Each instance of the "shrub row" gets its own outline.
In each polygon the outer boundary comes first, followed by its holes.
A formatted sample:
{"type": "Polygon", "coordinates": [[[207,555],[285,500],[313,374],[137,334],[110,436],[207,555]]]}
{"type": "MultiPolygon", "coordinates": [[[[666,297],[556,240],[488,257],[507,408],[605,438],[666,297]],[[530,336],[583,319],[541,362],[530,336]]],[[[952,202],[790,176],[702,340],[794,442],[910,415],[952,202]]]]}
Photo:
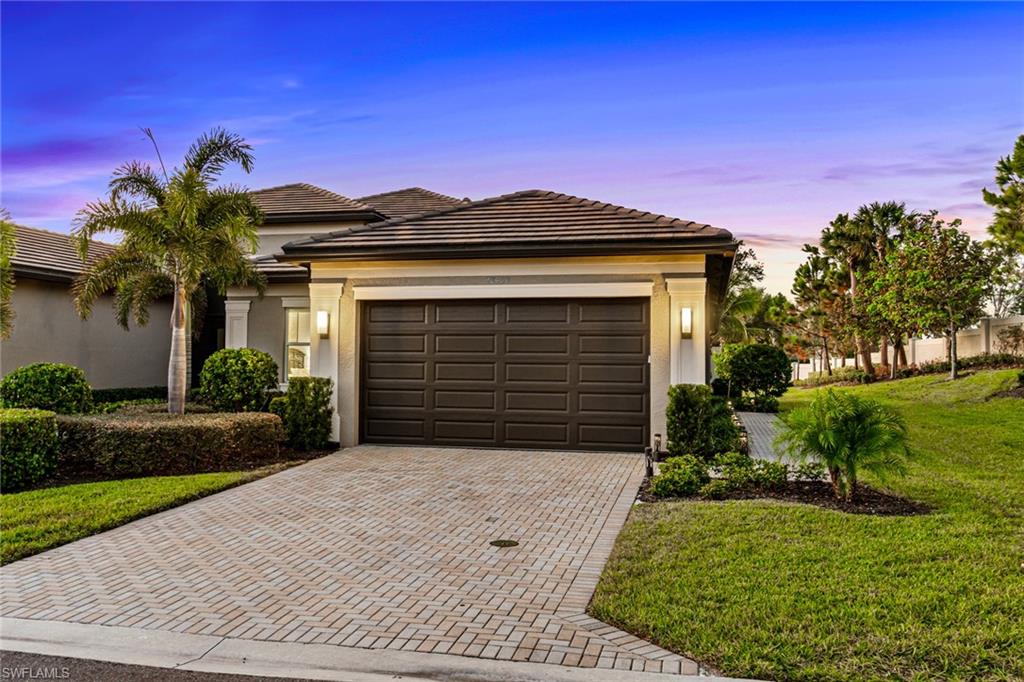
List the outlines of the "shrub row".
{"type": "Polygon", "coordinates": [[[740,438],[739,430],[732,418],[732,413],[725,399],[714,395],[708,386],[700,385],[677,384],[670,387],[666,412],[668,450],[673,456],[692,455],[708,462],[718,454],[738,449],[740,438]]]}
{"type": "Polygon", "coordinates": [[[72,470],[88,471],[110,476],[172,475],[231,469],[277,457],[284,435],[281,420],[275,415],[265,413],[169,415],[144,413],[76,416],[61,415],[56,419],[60,439],[60,464],[72,470]]]}
{"type": "Polygon", "coordinates": [[[11,492],[26,488],[51,474],[55,467],[58,437],[54,411],[10,408],[0,410],[0,492],[11,492]]]}
{"type": "Polygon", "coordinates": [[[151,386],[149,387],[132,387],[120,388],[92,389],[92,400],[95,405],[99,406],[104,404],[146,400],[167,401],[168,391],[167,386],[151,386]]]}
{"type": "Polygon", "coordinates": [[[690,455],[669,458],[661,464],[659,474],[652,479],[650,491],[654,496],[663,498],[700,496],[707,499],[720,499],[739,491],[757,492],[778,490],[784,487],[788,480],[819,480],[824,474],[824,468],[818,463],[803,464],[795,467],[779,462],[756,460],[747,455],[735,452],[727,452],[719,455],[709,462],[690,455]]]}
{"type": "Polygon", "coordinates": [[[281,418],[287,437],[288,444],[298,450],[314,450],[326,448],[331,432],[331,419],[333,412],[330,402],[334,384],[330,378],[292,378],[289,383],[287,393],[283,396],[272,398],[269,409],[281,418]]]}
{"type": "MultiPolygon", "coordinates": [[[[1024,367],[1024,356],[1015,355],[1007,353],[991,353],[957,358],[958,369],[1000,369],[1024,367]]],[[[926,374],[945,373],[950,372],[950,362],[946,359],[940,359],[926,362],[897,370],[897,378],[904,378],[926,374]]]]}
{"type": "Polygon", "coordinates": [[[833,368],[831,376],[826,371],[810,373],[805,379],[797,380],[795,384],[803,386],[821,386],[838,383],[870,383],[874,381],[875,377],[853,366],[833,368]]]}

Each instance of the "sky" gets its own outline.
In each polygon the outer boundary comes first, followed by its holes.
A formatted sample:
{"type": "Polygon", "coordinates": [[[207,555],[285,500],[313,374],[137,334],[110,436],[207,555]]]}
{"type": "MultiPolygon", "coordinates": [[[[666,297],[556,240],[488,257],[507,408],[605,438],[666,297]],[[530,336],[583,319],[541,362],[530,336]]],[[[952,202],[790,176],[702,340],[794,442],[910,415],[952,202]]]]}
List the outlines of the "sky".
{"type": "Polygon", "coordinates": [[[980,188],[993,185],[993,166],[1024,130],[1024,5],[1012,3],[427,4],[289,3],[1,3],[0,11],[0,203],[20,223],[67,233],[77,210],[103,194],[113,168],[130,159],[156,162],[140,126],[153,129],[166,161],[173,164],[197,135],[217,125],[244,135],[255,147],[255,171],[225,177],[253,188],[307,181],[351,197],[411,186],[477,199],[529,188],[549,189],[725,227],[754,247],[766,265],[768,290],[788,291],[801,251],[835,215],[871,201],[904,200],[911,209],[936,209],[981,236],[991,214],[981,200],[980,188]]]}

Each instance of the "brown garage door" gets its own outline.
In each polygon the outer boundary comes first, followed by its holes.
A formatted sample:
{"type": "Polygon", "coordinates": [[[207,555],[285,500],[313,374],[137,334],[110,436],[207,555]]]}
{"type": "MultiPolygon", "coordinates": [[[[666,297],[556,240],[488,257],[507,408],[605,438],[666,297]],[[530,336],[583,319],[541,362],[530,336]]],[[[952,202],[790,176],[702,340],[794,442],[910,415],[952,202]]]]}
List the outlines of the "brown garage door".
{"type": "Polygon", "coordinates": [[[367,301],[362,306],[361,383],[361,434],[363,442],[595,450],[642,450],[647,443],[649,416],[649,308],[647,299],[594,299],[572,300],[537,299],[494,301],[367,301]]]}

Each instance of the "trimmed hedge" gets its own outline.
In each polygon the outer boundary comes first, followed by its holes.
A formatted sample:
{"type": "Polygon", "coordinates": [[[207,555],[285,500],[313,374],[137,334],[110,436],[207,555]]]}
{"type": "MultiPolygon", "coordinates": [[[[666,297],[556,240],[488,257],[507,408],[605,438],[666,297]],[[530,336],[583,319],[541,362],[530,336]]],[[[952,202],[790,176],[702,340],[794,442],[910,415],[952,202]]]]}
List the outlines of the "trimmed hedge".
{"type": "Polygon", "coordinates": [[[695,494],[710,481],[707,463],[691,455],[684,455],[669,458],[660,464],[658,475],[651,479],[650,493],[659,498],[682,497],[687,497],[695,494]]]}
{"type": "Polygon", "coordinates": [[[302,377],[289,380],[287,393],[283,396],[273,398],[270,403],[270,411],[281,417],[290,446],[298,450],[317,450],[327,447],[331,432],[331,418],[333,411],[330,402],[333,389],[333,381],[328,378],[302,377]]]}
{"type": "Polygon", "coordinates": [[[52,473],[55,467],[58,438],[54,411],[12,408],[14,409],[0,409],[0,491],[11,492],[28,487],[52,473]]]}
{"type": "Polygon", "coordinates": [[[133,387],[98,389],[92,389],[92,399],[94,404],[98,405],[108,403],[145,400],[161,400],[166,402],[168,394],[167,386],[150,386],[148,387],[133,387]]]}
{"type": "Polygon", "coordinates": [[[831,375],[824,371],[811,373],[804,379],[796,381],[794,385],[805,386],[822,386],[837,383],[843,383],[847,382],[864,384],[873,382],[875,377],[853,366],[840,367],[833,368],[831,375]]]}
{"type": "Polygon", "coordinates": [[[235,469],[277,457],[284,434],[281,420],[275,415],[264,413],[214,413],[181,415],[159,414],[118,414],[57,417],[60,440],[60,464],[74,470],[82,470],[116,477],[187,474],[235,469]]]}
{"type": "Polygon", "coordinates": [[[668,394],[669,399],[666,411],[668,450],[672,455],[694,455],[709,462],[717,454],[739,449],[739,429],[733,421],[731,412],[724,398],[713,395],[711,389],[705,385],[676,384],[670,387],[668,394]]]}
{"type": "Polygon", "coordinates": [[[269,353],[249,348],[235,349],[222,349],[214,353],[205,361],[200,376],[200,394],[202,401],[221,412],[254,412],[266,410],[272,397],[270,393],[278,387],[278,366],[269,353]]]}
{"type": "Polygon", "coordinates": [[[49,410],[63,414],[70,414],[88,412],[92,405],[92,396],[90,387],[82,370],[71,365],[59,363],[34,363],[14,370],[0,381],[0,399],[4,407],[49,410]]]}
{"type": "MultiPolygon", "coordinates": [[[[96,411],[105,414],[168,414],[167,400],[145,400],[122,401],[115,403],[107,403],[100,406],[96,411]]],[[[214,412],[213,408],[203,404],[195,403],[185,403],[185,414],[209,414],[214,412]]]]}

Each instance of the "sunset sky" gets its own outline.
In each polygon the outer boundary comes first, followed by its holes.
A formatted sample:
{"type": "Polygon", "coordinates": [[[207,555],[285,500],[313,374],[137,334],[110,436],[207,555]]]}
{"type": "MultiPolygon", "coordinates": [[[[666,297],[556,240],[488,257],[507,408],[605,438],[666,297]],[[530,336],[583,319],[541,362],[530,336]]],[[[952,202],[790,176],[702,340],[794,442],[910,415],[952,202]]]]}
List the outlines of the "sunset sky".
{"type": "Polygon", "coordinates": [[[244,135],[255,145],[257,164],[252,176],[229,176],[254,188],[304,180],[352,197],[414,185],[461,197],[481,198],[527,188],[555,190],[726,227],[755,246],[768,266],[768,289],[787,292],[802,242],[812,240],[834,215],[873,200],[902,200],[915,209],[935,208],[981,235],[989,217],[979,189],[992,183],[992,166],[1024,130],[1024,4],[530,4],[2,3],[1,203],[19,223],[66,232],[77,209],[102,194],[111,171],[125,160],[155,158],[139,127],[153,128],[166,160],[178,159],[193,137],[217,124],[244,135]]]}

